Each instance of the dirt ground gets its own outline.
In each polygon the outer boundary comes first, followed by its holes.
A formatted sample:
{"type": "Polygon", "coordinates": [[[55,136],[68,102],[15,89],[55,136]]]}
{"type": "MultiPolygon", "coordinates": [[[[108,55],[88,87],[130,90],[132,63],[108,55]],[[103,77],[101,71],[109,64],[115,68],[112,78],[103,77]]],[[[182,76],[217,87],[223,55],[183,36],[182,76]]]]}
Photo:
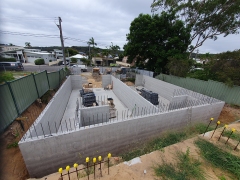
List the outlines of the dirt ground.
{"type": "MultiPolygon", "coordinates": [[[[29,176],[24,161],[19,148],[16,144],[31,125],[47,105],[43,103],[41,107],[38,103],[33,103],[22,115],[22,117],[27,117],[27,119],[22,121],[24,126],[24,132],[21,128],[19,122],[15,120],[0,136],[0,176],[0,180],[24,180],[30,177],[29,176]]],[[[107,175],[107,168],[103,169],[103,177],[100,179],[107,180],[114,179],[118,180],[125,179],[152,179],[156,178],[154,175],[152,168],[155,163],[153,162],[159,162],[161,156],[171,161],[172,156],[176,149],[185,151],[186,147],[190,147],[190,151],[192,154],[197,156],[197,152],[196,149],[192,143],[194,139],[190,139],[185,141],[165,148],[168,148],[163,152],[159,151],[153,152],[147,155],[140,157],[141,163],[132,166],[128,166],[122,163],[118,165],[111,167],[110,174],[111,175],[107,175]],[[147,172],[144,174],[144,170],[147,172]]],[[[223,123],[230,123],[240,119],[240,107],[233,107],[229,105],[225,105],[220,115],[219,120],[223,123]]],[[[89,83],[93,83],[93,87],[101,87],[101,81],[94,79],[91,75],[85,74],[81,74],[87,78],[89,83]]],[[[218,171],[212,169],[204,168],[212,177],[215,177],[210,179],[217,179],[218,171]]],[[[58,179],[59,174],[55,174],[47,177],[48,180],[53,179],[58,179]]],[[[49,101],[55,92],[51,92],[47,99],[49,101]]],[[[128,85],[134,85],[130,82],[124,82],[128,85]]],[[[240,130],[240,126],[238,124],[238,130],[240,130]]],[[[96,177],[99,179],[99,173],[96,177]]],[[[113,157],[113,162],[115,162],[113,157]]]]}

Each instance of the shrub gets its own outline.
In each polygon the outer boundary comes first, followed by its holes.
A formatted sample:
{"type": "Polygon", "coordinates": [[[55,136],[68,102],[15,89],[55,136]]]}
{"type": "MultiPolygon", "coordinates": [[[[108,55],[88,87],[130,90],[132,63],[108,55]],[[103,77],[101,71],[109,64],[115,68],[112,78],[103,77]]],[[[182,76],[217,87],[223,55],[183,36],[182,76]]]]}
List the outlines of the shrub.
{"type": "Polygon", "coordinates": [[[37,59],[34,61],[35,65],[41,65],[45,64],[45,63],[44,59],[37,59]]]}
{"type": "Polygon", "coordinates": [[[9,81],[14,80],[13,74],[10,72],[1,72],[0,75],[0,84],[4,82],[5,81],[9,81]]]}
{"type": "Polygon", "coordinates": [[[14,58],[6,58],[0,57],[0,62],[16,62],[16,59],[14,58]]]}
{"type": "Polygon", "coordinates": [[[77,63],[77,59],[75,58],[71,58],[71,62],[73,63],[77,63]]]}

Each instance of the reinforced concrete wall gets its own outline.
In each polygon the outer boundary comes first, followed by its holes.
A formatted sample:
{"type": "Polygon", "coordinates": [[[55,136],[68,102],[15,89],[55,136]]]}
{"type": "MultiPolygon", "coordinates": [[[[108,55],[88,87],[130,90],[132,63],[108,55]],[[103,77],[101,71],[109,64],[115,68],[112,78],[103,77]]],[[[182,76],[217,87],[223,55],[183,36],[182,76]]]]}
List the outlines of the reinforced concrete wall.
{"type": "Polygon", "coordinates": [[[80,75],[71,75],[70,78],[71,76],[71,81],[72,89],[82,89],[82,79],[80,75]]]}
{"type": "Polygon", "coordinates": [[[105,106],[100,106],[85,108],[80,109],[81,119],[81,125],[84,126],[88,126],[94,124],[102,123],[104,122],[108,122],[109,120],[109,105],[103,105],[105,106]]]}
{"type": "Polygon", "coordinates": [[[110,152],[115,156],[130,145],[131,145],[137,142],[141,142],[152,137],[158,136],[163,132],[171,130],[175,131],[179,129],[184,128],[188,125],[200,122],[208,122],[211,117],[217,119],[220,113],[224,102],[220,102],[210,105],[205,105],[197,107],[170,111],[166,113],[154,114],[116,122],[99,124],[99,126],[91,126],[87,128],[82,128],[75,131],[66,133],[59,135],[54,134],[50,137],[43,139],[20,141],[19,146],[29,173],[31,177],[36,177],[38,178],[57,171],[59,167],[64,167],[75,162],[80,164],[84,162],[87,156],[91,157],[106,154],[110,152]]]}
{"type": "Polygon", "coordinates": [[[121,81],[112,76],[113,91],[115,95],[119,98],[128,109],[132,110],[136,108],[140,108],[141,109],[143,108],[150,109],[154,108],[157,109],[155,106],[141,96],[135,91],[134,91],[129,87],[121,81]]]}
{"type": "Polygon", "coordinates": [[[102,75],[102,86],[103,88],[110,84],[111,84],[111,75],[102,75]]]}

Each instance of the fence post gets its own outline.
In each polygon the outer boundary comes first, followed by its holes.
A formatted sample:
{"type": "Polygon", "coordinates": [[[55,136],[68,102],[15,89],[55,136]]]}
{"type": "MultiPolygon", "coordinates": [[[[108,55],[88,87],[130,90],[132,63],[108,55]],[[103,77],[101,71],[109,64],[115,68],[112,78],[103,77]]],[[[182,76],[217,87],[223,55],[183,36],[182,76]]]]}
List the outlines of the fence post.
{"type": "Polygon", "coordinates": [[[32,74],[34,81],[37,93],[39,99],[39,94],[36,82],[35,77],[35,76],[32,72],[32,74]]]}
{"type": "Polygon", "coordinates": [[[18,108],[16,100],[12,90],[12,88],[9,82],[6,81],[5,83],[7,84],[9,89],[14,102],[14,103],[18,116],[20,115],[19,108],[18,108]]]}
{"type": "Polygon", "coordinates": [[[45,70],[48,83],[49,89],[50,91],[50,85],[48,75],[47,70],[45,70]]]}
{"type": "Polygon", "coordinates": [[[60,72],[62,70],[59,70],[59,88],[60,86],[61,81],[60,72]]]}

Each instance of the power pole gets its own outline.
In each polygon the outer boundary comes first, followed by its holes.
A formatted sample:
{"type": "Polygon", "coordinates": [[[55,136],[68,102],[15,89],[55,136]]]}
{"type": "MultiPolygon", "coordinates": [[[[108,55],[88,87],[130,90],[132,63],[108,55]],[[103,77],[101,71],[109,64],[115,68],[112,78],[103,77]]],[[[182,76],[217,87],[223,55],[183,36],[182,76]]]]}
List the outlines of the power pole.
{"type": "Polygon", "coordinates": [[[64,44],[63,35],[62,37],[62,32],[61,21],[62,23],[61,17],[58,17],[59,21],[59,25],[56,26],[59,28],[60,32],[60,37],[62,49],[63,58],[64,62],[65,68],[67,68],[65,56],[64,44]]]}

